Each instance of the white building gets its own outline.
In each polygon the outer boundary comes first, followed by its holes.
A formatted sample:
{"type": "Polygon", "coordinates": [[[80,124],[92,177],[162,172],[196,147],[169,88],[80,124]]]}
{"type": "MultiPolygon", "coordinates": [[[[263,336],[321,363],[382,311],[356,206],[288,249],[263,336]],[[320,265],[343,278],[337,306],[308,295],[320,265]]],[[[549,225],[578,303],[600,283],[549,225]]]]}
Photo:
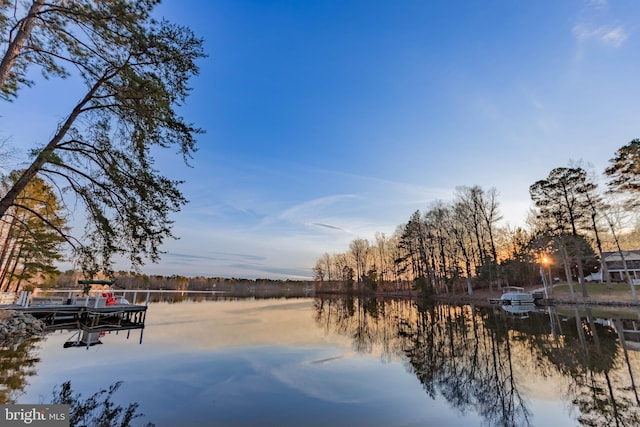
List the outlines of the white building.
{"type": "MultiPolygon", "coordinates": [[[[633,280],[634,284],[640,284],[640,250],[634,250],[630,251],[621,251],[622,255],[619,251],[613,252],[603,252],[603,258],[612,281],[625,281],[625,270],[623,262],[623,256],[626,264],[626,269],[633,280]]],[[[602,279],[601,274],[600,277],[602,279]]]]}

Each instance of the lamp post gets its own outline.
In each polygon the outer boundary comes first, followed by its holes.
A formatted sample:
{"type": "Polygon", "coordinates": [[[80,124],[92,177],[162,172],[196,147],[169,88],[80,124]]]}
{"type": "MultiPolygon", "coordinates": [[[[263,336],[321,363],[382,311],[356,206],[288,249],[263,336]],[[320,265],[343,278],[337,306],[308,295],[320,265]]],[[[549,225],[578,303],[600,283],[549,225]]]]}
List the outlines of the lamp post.
{"type": "Polygon", "coordinates": [[[540,264],[539,271],[544,289],[545,299],[548,299],[549,296],[548,295],[547,283],[543,267],[543,260],[541,260],[539,264],[540,264]]]}
{"type": "MultiPolygon", "coordinates": [[[[553,284],[551,275],[550,266],[551,262],[549,258],[545,257],[542,258],[542,263],[547,266],[547,269],[549,281],[549,293],[552,294],[553,284]]],[[[543,276],[544,276],[544,271],[542,271],[543,276]]],[[[542,266],[541,269],[542,270],[542,266]]]]}

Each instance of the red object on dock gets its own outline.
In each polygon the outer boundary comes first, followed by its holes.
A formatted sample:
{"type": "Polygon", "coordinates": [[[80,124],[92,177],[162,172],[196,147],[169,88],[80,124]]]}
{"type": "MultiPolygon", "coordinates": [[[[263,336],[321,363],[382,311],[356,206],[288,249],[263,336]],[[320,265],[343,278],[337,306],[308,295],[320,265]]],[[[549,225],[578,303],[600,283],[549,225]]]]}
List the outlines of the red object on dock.
{"type": "Polygon", "coordinates": [[[106,298],[106,302],[105,305],[107,306],[114,305],[118,302],[117,301],[110,292],[104,292],[103,291],[102,296],[106,298]]]}

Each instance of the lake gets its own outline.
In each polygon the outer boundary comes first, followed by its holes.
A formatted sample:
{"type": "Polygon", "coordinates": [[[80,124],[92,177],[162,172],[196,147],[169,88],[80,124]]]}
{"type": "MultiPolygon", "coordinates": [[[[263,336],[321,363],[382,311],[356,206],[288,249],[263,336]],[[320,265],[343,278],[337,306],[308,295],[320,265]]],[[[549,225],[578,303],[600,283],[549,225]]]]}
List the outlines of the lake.
{"type": "Polygon", "coordinates": [[[510,313],[497,306],[431,304],[399,299],[315,298],[265,299],[212,299],[199,296],[149,304],[144,330],[111,332],[99,337],[100,344],[89,346],[64,346],[75,339],[74,331],[57,331],[1,355],[6,397],[19,403],[50,403],[53,389],[67,380],[84,398],[118,381],[123,382],[114,399],[124,406],[136,401],[144,416],[134,421],[134,426],[152,422],[157,426],[495,426],[640,426],[640,400],[636,383],[640,380],[640,351],[637,310],[607,311],[569,307],[510,313]]]}

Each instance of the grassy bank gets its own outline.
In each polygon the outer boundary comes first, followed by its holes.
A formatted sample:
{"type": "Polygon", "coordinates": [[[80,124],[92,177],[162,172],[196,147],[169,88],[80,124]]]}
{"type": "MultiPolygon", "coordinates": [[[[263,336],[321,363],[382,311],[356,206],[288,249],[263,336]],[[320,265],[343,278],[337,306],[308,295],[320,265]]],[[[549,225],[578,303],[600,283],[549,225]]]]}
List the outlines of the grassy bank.
{"type": "MultiPolygon", "coordinates": [[[[588,297],[584,298],[582,295],[582,285],[576,283],[573,286],[576,301],[594,302],[630,303],[634,302],[630,285],[623,283],[613,283],[610,288],[604,283],[586,283],[588,297]]],[[[568,284],[561,284],[553,286],[553,298],[567,300],[571,299],[571,292],[568,284]]],[[[640,298],[640,287],[634,289],[640,298]]]]}

